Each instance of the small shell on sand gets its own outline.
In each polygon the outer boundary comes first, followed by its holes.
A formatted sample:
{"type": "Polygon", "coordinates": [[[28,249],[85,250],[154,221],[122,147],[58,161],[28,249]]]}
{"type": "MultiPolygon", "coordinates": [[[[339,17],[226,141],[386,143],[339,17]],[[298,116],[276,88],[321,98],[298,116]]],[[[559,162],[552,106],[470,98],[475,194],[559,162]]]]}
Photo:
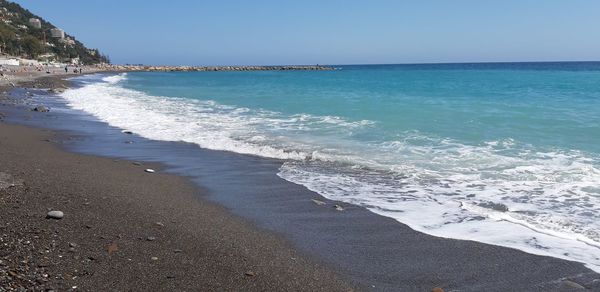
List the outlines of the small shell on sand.
{"type": "Polygon", "coordinates": [[[145,169],[145,172],[150,173],[155,173],[155,170],[151,169],[145,169]]]}

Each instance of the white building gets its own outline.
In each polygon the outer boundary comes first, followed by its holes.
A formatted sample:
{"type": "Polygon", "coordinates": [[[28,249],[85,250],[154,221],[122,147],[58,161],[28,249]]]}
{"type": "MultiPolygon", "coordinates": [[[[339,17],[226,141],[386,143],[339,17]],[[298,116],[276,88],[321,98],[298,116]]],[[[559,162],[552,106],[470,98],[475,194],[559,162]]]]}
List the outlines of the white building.
{"type": "Polygon", "coordinates": [[[30,18],[29,21],[29,25],[34,28],[39,29],[41,28],[41,21],[39,19],[35,18],[30,18]]]}
{"type": "Polygon", "coordinates": [[[50,30],[51,36],[53,38],[57,38],[64,39],[65,35],[64,30],[58,28],[54,28],[50,30]]]}
{"type": "Polygon", "coordinates": [[[34,28],[40,29],[41,27],[41,23],[40,19],[34,18],[30,18],[29,21],[29,25],[34,28]]]}

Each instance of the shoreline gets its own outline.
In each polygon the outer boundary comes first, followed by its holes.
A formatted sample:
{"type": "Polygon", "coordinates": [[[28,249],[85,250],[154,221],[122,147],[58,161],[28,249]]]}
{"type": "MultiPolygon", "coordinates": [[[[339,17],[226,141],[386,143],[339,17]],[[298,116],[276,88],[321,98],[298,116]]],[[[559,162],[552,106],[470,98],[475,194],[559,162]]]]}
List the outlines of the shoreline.
{"type": "MultiPolygon", "coordinates": [[[[187,290],[254,290],[351,291],[355,289],[324,265],[310,260],[276,235],[257,228],[218,205],[198,198],[205,192],[182,177],[161,173],[162,165],[155,163],[135,164],[131,161],[113,159],[66,152],[59,145],[77,138],[69,134],[0,122],[0,217],[1,243],[5,245],[0,255],[0,290],[12,291],[22,287],[63,291],[134,290],[176,291],[187,290]],[[50,209],[65,212],[62,220],[44,218],[50,209]],[[155,169],[158,173],[151,174],[144,171],[145,167],[155,169]]],[[[48,85],[65,84],[60,80],[37,80],[48,85]]]]}
{"type": "MultiPolygon", "coordinates": [[[[266,198],[254,197],[255,201],[228,202],[239,198],[214,198],[210,198],[242,218],[248,218],[262,228],[282,233],[303,251],[319,248],[313,254],[338,268],[355,281],[374,290],[389,290],[400,287],[408,291],[426,291],[438,286],[448,290],[474,291],[485,288],[490,291],[500,291],[508,289],[541,289],[556,290],[576,284],[585,287],[597,287],[598,282],[594,280],[597,274],[586,271],[582,264],[528,254],[515,250],[473,242],[433,237],[414,231],[406,226],[391,219],[385,218],[358,207],[348,206],[342,214],[332,213],[330,209],[319,209],[309,200],[314,197],[324,201],[330,206],[335,203],[324,199],[302,187],[272,177],[271,170],[277,165],[264,159],[246,157],[242,155],[219,153],[203,150],[203,155],[214,162],[221,161],[229,162],[246,160],[250,162],[231,166],[243,171],[256,167],[259,171],[252,177],[276,188],[266,198]],[[275,209],[276,215],[285,217],[279,222],[271,222],[274,218],[254,213],[264,212],[266,207],[275,209]],[[315,230],[306,231],[295,227],[289,228],[295,219],[299,219],[315,230]],[[326,239],[334,246],[329,248],[325,243],[313,242],[326,239]],[[388,259],[390,253],[397,255],[398,259],[388,259]],[[290,208],[296,211],[282,211],[277,208],[290,208]],[[344,246],[352,242],[357,246],[344,246]],[[292,229],[288,234],[282,229],[292,229]],[[237,206],[235,205],[250,204],[252,206],[237,206]],[[278,195],[286,193],[283,199],[278,195]],[[259,164],[267,164],[262,169],[259,164]],[[372,288],[369,283],[377,283],[372,288]],[[514,271],[505,271],[509,267],[514,271]],[[511,279],[517,283],[509,283],[511,279]]],[[[240,178],[237,182],[221,178],[211,189],[220,189],[218,184],[235,183],[235,188],[241,189],[248,186],[250,178],[240,178]]],[[[203,181],[194,180],[199,186],[204,186],[203,181]]],[[[84,143],[78,147],[87,147],[90,143],[84,143]]]]}

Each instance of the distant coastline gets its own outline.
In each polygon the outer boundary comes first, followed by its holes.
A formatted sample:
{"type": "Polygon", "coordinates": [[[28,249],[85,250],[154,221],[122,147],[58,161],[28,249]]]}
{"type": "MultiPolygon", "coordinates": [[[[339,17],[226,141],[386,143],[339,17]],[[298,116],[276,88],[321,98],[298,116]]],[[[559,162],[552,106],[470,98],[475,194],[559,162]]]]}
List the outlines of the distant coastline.
{"type": "Polygon", "coordinates": [[[312,65],[289,65],[267,66],[177,66],[161,65],[157,66],[145,65],[124,65],[102,64],[94,66],[103,71],[118,71],[122,72],[133,71],[146,71],[153,72],[157,71],[166,72],[173,72],[177,71],[181,72],[202,71],[296,71],[300,70],[315,71],[326,71],[335,70],[335,68],[330,66],[312,65]]]}

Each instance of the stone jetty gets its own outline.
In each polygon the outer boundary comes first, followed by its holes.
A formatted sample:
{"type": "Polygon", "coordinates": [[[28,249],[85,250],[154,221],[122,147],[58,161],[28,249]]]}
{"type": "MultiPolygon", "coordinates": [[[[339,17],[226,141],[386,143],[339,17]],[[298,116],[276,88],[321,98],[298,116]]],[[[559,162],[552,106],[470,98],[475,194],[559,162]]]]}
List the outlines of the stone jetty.
{"type": "Polygon", "coordinates": [[[311,65],[292,65],[270,66],[163,66],[135,65],[122,65],[103,64],[94,66],[97,68],[104,71],[156,71],[165,72],[184,71],[182,72],[191,71],[281,71],[304,70],[322,71],[335,70],[335,68],[329,66],[311,65]]]}

